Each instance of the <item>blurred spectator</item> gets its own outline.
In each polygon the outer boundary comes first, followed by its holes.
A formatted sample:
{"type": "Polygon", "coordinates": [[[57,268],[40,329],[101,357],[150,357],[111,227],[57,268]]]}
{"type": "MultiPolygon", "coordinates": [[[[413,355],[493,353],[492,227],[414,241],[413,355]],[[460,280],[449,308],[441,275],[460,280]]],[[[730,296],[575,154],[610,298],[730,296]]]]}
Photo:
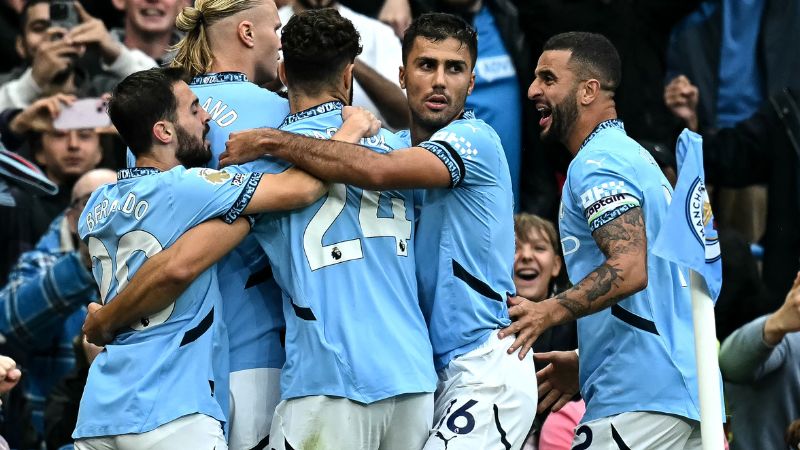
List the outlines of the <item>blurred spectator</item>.
{"type": "MultiPolygon", "coordinates": [[[[751,117],[731,127],[704,133],[704,162],[707,182],[719,187],[740,188],[760,184],[767,185],[766,223],[762,243],[764,250],[762,277],[769,292],[762,304],[758,304],[757,314],[763,314],[773,310],[781,303],[782,293],[788,291],[795,275],[800,268],[800,185],[798,181],[798,168],[800,152],[800,143],[797,139],[800,134],[800,91],[793,89],[785,89],[770,97],[751,117]]],[[[671,95],[671,90],[687,88],[685,86],[678,88],[675,81],[665,88],[665,99],[674,112],[689,124],[694,120],[691,106],[698,104],[682,95],[671,95]]],[[[752,214],[751,209],[737,205],[736,214],[752,214]]]]}
{"type": "MultiPolygon", "coordinates": [[[[563,265],[560,252],[560,242],[553,223],[534,215],[522,213],[515,216],[515,224],[516,246],[514,262],[514,284],[518,295],[535,302],[547,299],[558,292],[557,285],[560,279],[562,287],[567,283],[562,272],[563,265]]],[[[539,336],[533,347],[534,352],[546,352],[560,350],[572,350],[577,348],[577,334],[575,322],[552,327],[539,336]]],[[[544,366],[536,366],[540,369],[544,366]]]]}
{"type": "MultiPolygon", "coordinates": [[[[560,253],[560,243],[554,224],[537,216],[525,213],[515,215],[514,223],[516,240],[514,264],[514,282],[517,295],[532,301],[541,301],[555,294],[560,283],[563,288],[566,283],[566,278],[562,270],[563,264],[560,253]]],[[[578,347],[576,323],[572,322],[553,327],[545,331],[533,345],[533,352],[538,353],[574,349],[578,347]]],[[[548,415],[547,411],[537,414],[527,442],[535,443],[539,437],[539,432],[548,415]]],[[[543,369],[547,364],[536,362],[537,371],[543,369]]]]}
{"type": "Polygon", "coordinates": [[[76,358],[75,368],[54,386],[47,400],[44,414],[45,442],[48,450],[58,450],[74,442],[71,436],[77,423],[77,419],[80,402],[85,386],[88,375],[89,368],[94,359],[103,349],[87,342],[82,334],[73,340],[73,345],[76,358]]]}
{"type": "Polygon", "coordinates": [[[680,75],[686,75],[702,92],[697,109],[700,130],[730,127],[752,115],[768,97],[777,93],[785,87],[798,85],[796,76],[800,71],[800,55],[794,46],[785,44],[800,41],[800,3],[793,0],[717,0],[707,2],[675,29],[668,56],[669,71],[667,79],[671,81],[680,75]]]}
{"type": "Polygon", "coordinates": [[[294,0],[293,4],[280,9],[279,13],[282,23],[286,24],[295,11],[332,7],[336,8],[343,17],[351,21],[361,37],[362,52],[356,60],[354,71],[353,105],[366,108],[378,117],[387,128],[400,129],[407,128],[409,124],[408,107],[406,96],[399,86],[399,68],[402,64],[402,55],[400,42],[389,27],[379,21],[355,12],[334,0],[294,0]]]}
{"type": "MultiPolygon", "coordinates": [[[[27,200],[29,195],[53,195],[58,191],[58,187],[45,177],[41,170],[31,162],[11,152],[0,148],[0,217],[13,217],[18,213],[17,208],[27,200]]],[[[22,230],[30,230],[29,225],[18,221],[10,220],[2,220],[0,224],[0,236],[4,236],[0,249],[0,285],[5,284],[7,274],[10,268],[15,262],[19,254],[30,249],[28,242],[34,240],[22,230]]]]}
{"type": "Polygon", "coordinates": [[[153,59],[160,65],[167,65],[171,60],[174,53],[168,50],[181,39],[181,35],[175,27],[175,20],[182,8],[193,3],[187,0],[112,0],[115,7],[125,13],[124,29],[112,29],[111,34],[127,48],[140,50],[153,59]]]}
{"type": "Polygon", "coordinates": [[[91,193],[100,185],[117,181],[115,172],[105,169],[89,171],[74,184],[71,205],[51,225],[34,250],[22,254],[9,276],[9,282],[0,292],[0,332],[8,341],[9,345],[23,350],[28,356],[26,376],[24,381],[25,393],[33,412],[32,421],[39,435],[43,433],[43,417],[45,398],[52,388],[75,364],[71,341],[79,333],[86,313],[85,305],[98,298],[97,286],[91,273],[91,260],[86,246],[77,236],[78,218],[91,193]]]}
{"type": "MultiPolygon", "coordinates": [[[[460,15],[478,31],[478,53],[475,68],[475,86],[471,95],[467,97],[466,107],[474,109],[476,117],[487,122],[499,134],[507,158],[515,200],[515,209],[519,211],[520,172],[523,143],[523,132],[538,133],[536,114],[532,102],[526,101],[527,88],[532,78],[533,69],[524,32],[520,27],[517,8],[508,0],[438,0],[434,6],[437,10],[460,15]]],[[[535,178],[537,183],[548,182],[555,188],[553,176],[539,170],[540,165],[533,164],[526,167],[526,178],[535,178]]],[[[552,215],[539,210],[532,210],[539,214],[552,215]]]]}
{"type": "Polygon", "coordinates": [[[19,32],[19,16],[24,6],[24,0],[2,0],[0,3],[0,73],[6,72],[12,69],[17,65],[21,63],[20,55],[15,51],[14,44],[19,32]]]}
{"type": "Polygon", "coordinates": [[[800,416],[800,332],[800,274],[797,274],[793,285],[781,307],[773,313],[755,320],[738,329],[723,342],[719,358],[721,372],[726,384],[727,397],[730,401],[732,441],[731,449],[776,449],[785,448],[784,434],[791,421],[800,416]]]}
{"type": "Polygon", "coordinates": [[[30,0],[21,14],[21,33],[17,40],[17,50],[24,60],[24,64],[0,77],[0,111],[12,108],[25,108],[41,95],[49,95],[59,92],[73,93],[91,82],[80,58],[88,46],[99,51],[100,67],[118,79],[136,71],[152,67],[156,64],[154,60],[139,50],[132,50],[119,43],[108,31],[102,21],[89,16],[79,3],[74,3],[81,23],[70,30],[50,28],[49,0],[30,0]]]}

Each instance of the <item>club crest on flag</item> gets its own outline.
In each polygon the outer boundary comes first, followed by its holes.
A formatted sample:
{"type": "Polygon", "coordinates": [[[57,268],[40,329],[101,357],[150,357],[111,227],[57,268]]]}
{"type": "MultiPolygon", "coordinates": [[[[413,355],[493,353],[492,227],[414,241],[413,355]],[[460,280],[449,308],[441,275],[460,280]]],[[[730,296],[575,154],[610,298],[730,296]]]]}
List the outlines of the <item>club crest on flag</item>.
{"type": "Polygon", "coordinates": [[[699,244],[705,246],[705,255],[706,263],[711,263],[720,259],[721,254],[717,231],[714,224],[712,208],[709,200],[706,188],[702,180],[699,177],[694,180],[689,190],[689,195],[686,199],[686,216],[688,224],[699,244]]]}

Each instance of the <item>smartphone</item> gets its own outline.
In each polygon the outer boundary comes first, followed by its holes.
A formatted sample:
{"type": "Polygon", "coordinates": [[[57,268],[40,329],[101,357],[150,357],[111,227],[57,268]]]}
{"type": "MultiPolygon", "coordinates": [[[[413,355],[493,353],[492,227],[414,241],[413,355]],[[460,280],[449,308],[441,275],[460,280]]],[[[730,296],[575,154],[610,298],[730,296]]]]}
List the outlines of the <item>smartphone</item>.
{"type": "Polygon", "coordinates": [[[100,98],[88,98],[75,101],[72,105],[63,107],[59,115],[54,121],[54,128],[62,130],[83,129],[91,128],[91,129],[107,127],[111,125],[111,121],[106,110],[106,102],[100,98]]]}
{"type": "Polygon", "coordinates": [[[75,7],[73,0],[51,0],[49,9],[50,17],[50,26],[63,28],[68,30],[79,24],[79,20],[78,13],[75,7]]]}

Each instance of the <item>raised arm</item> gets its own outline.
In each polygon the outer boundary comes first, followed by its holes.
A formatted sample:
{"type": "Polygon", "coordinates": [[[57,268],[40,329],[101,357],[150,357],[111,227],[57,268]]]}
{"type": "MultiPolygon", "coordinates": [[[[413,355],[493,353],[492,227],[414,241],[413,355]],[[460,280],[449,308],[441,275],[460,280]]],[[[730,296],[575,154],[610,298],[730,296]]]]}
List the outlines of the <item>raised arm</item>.
{"type": "Polygon", "coordinates": [[[644,289],[647,285],[647,245],[645,224],[641,208],[635,207],[597,229],[593,233],[593,238],[605,256],[606,261],[571,288],[552,298],[537,303],[526,301],[519,297],[509,299],[509,315],[514,321],[510,326],[502,330],[500,334],[501,338],[513,334],[517,334],[517,338],[508,353],[521,349],[520,358],[524,356],[541,333],[552,326],[574,320],[604,309],[633,294],[644,289]]]}
{"type": "Polygon", "coordinates": [[[787,295],[785,302],[778,311],[750,322],[735,331],[723,342],[719,357],[720,368],[724,379],[736,383],[751,383],[767,375],[783,365],[786,359],[787,353],[791,351],[784,339],[787,334],[800,331],[800,274],[798,274],[790,291],[787,295]]]}
{"type": "Polygon", "coordinates": [[[385,153],[379,153],[358,145],[340,142],[310,138],[273,129],[264,128],[236,133],[232,133],[226,146],[226,154],[251,154],[255,150],[262,155],[266,153],[287,161],[326,181],[348,184],[372,190],[448,187],[451,182],[450,172],[441,160],[426,149],[416,147],[385,153]]]}
{"type": "Polygon", "coordinates": [[[229,225],[218,219],[212,219],[189,230],[168,248],[148,259],[134,275],[129,284],[109,303],[101,307],[97,304],[91,304],[83,329],[90,343],[102,346],[111,342],[118,331],[141,319],[163,310],[176,300],[196,278],[240,243],[250,230],[247,218],[241,218],[229,225]],[[207,245],[211,241],[215,245],[207,245]]]}

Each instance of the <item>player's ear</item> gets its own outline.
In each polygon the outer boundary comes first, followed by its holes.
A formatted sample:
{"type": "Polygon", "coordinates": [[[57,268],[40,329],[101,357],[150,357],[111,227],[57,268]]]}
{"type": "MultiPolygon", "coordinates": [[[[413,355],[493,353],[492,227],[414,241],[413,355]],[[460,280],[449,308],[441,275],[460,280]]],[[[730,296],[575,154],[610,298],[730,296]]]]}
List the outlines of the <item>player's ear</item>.
{"type": "Polygon", "coordinates": [[[349,92],[352,87],[353,81],[353,77],[354,63],[349,63],[345,68],[343,72],[343,84],[345,91],[349,92]]]}
{"type": "Polygon", "coordinates": [[[401,89],[406,89],[405,76],[405,69],[403,65],[399,66],[399,82],[401,89]]]}
{"type": "Polygon", "coordinates": [[[587,106],[593,102],[597,97],[601,91],[600,82],[595,79],[588,79],[585,83],[580,93],[580,101],[582,106],[587,106]]]}
{"type": "Polygon", "coordinates": [[[126,0],[112,0],[113,5],[117,10],[125,12],[126,0]]]}
{"type": "Polygon", "coordinates": [[[254,31],[254,27],[252,22],[246,20],[241,22],[240,22],[237,28],[237,35],[239,39],[245,46],[249,48],[253,48],[255,44],[254,31]]]}
{"type": "Polygon", "coordinates": [[[287,81],[285,65],[283,60],[281,60],[278,65],[278,75],[280,80],[282,84],[288,88],[289,86],[288,82],[287,81]]]}
{"type": "Polygon", "coordinates": [[[470,76],[470,80],[468,88],[467,95],[471,95],[475,85],[475,75],[473,71],[470,76]]]}
{"type": "Polygon", "coordinates": [[[164,144],[168,144],[172,142],[175,133],[174,132],[173,125],[167,121],[162,120],[155,123],[152,129],[153,135],[159,143],[164,144]]]}

